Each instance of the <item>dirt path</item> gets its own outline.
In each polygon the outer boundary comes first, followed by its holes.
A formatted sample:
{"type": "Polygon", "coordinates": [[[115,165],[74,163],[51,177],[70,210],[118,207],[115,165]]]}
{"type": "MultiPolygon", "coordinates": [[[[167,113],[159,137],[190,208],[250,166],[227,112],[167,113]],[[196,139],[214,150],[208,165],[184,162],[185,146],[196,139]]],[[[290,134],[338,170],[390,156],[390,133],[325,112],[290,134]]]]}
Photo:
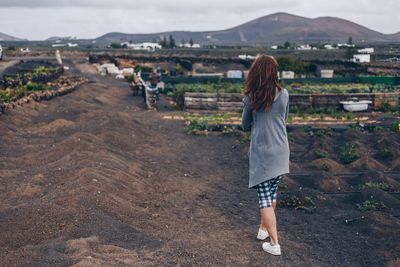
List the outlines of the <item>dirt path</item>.
{"type": "Polygon", "coordinates": [[[0,266],[270,266],[332,266],[340,263],[347,266],[365,265],[378,266],[393,258],[393,249],[386,258],[382,251],[387,247],[379,245],[380,238],[370,238],[353,228],[349,228],[327,211],[312,215],[288,209],[279,209],[278,214],[283,252],[283,257],[272,257],[261,251],[261,243],[255,240],[258,218],[256,192],[247,189],[247,159],[236,137],[198,137],[186,135],[182,122],[162,119],[170,111],[152,112],[144,110],[142,100],[131,96],[126,83],[94,75],[86,65],[79,66],[93,82],[84,85],[71,94],[46,102],[19,107],[6,116],[0,117],[0,266]]]}

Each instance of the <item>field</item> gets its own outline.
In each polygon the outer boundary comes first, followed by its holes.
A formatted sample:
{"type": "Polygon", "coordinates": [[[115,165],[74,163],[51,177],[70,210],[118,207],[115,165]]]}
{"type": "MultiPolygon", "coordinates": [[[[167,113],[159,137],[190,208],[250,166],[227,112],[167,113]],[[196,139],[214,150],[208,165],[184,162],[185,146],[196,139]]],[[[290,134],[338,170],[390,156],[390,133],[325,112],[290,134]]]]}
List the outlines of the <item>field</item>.
{"type": "MultiPolygon", "coordinates": [[[[189,134],[193,130],[201,130],[185,124],[185,120],[192,122],[197,119],[171,107],[166,96],[161,96],[158,111],[146,111],[142,98],[132,96],[127,82],[99,76],[91,65],[83,61],[70,61],[70,71],[64,75],[83,76],[90,81],[69,94],[40,103],[31,102],[7,111],[0,119],[0,250],[1,266],[250,266],[303,266],[330,266],[340,264],[348,266],[399,266],[400,247],[397,238],[400,234],[400,169],[399,152],[400,138],[398,116],[391,114],[378,126],[359,124],[343,127],[339,125],[321,126],[311,123],[305,126],[290,123],[288,127],[291,155],[291,174],[283,179],[279,196],[278,220],[283,252],[282,257],[270,257],[261,250],[261,243],[255,239],[259,221],[256,191],[247,188],[249,136],[235,128],[210,133],[206,136],[189,134]]],[[[230,116],[213,116],[205,123],[205,127],[224,123],[230,116]]]]}

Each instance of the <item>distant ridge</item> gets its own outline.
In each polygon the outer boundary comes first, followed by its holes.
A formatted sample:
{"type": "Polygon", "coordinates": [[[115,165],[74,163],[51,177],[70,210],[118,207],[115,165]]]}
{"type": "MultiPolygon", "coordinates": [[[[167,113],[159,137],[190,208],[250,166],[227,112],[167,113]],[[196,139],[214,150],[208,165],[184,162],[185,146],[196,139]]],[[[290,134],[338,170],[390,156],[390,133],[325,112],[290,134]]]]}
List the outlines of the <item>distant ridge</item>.
{"type": "Polygon", "coordinates": [[[194,32],[188,31],[175,31],[158,33],[140,34],[131,34],[114,32],[106,34],[97,38],[96,41],[105,43],[126,41],[143,42],[155,40],[159,40],[164,36],[173,35],[176,42],[193,39],[196,42],[201,44],[234,45],[281,44],[287,41],[295,43],[321,43],[326,42],[345,43],[351,35],[355,43],[390,43],[388,42],[400,43],[400,32],[395,34],[384,34],[367,28],[363,26],[344,19],[333,17],[319,17],[313,19],[285,13],[277,13],[259,18],[226,30],[194,32]]]}
{"type": "Polygon", "coordinates": [[[24,39],[22,39],[6,34],[0,32],[0,41],[24,41],[24,39]]]}

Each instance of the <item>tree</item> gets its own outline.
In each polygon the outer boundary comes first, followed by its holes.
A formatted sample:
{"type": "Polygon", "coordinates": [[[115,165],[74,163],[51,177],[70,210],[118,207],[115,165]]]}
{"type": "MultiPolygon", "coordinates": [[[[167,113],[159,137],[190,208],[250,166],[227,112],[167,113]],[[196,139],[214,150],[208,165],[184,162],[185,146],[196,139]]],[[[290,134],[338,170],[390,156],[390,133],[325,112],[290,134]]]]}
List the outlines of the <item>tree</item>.
{"type": "Polygon", "coordinates": [[[350,45],[354,44],[353,43],[353,39],[352,36],[349,36],[347,44],[348,43],[350,45]]]}
{"type": "Polygon", "coordinates": [[[116,49],[123,47],[120,45],[122,44],[116,43],[111,43],[110,46],[111,48],[116,49]]]}
{"type": "Polygon", "coordinates": [[[192,38],[190,40],[190,46],[193,47],[194,42],[192,38]]]}
{"type": "Polygon", "coordinates": [[[352,59],[355,54],[356,54],[357,50],[353,47],[349,47],[346,49],[346,53],[345,55],[347,59],[352,59]]]}
{"type": "Polygon", "coordinates": [[[165,36],[163,36],[160,41],[159,44],[164,48],[168,46],[167,40],[165,36]]]}
{"type": "Polygon", "coordinates": [[[176,47],[175,39],[174,39],[172,35],[169,35],[169,47],[172,48],[176,47]]]}
{"type": "Polygon", "coordinates": [[[291,45],[291,43],[287,41],[284,43],[284,48],[286,49],[290,49],[291,45]]]}

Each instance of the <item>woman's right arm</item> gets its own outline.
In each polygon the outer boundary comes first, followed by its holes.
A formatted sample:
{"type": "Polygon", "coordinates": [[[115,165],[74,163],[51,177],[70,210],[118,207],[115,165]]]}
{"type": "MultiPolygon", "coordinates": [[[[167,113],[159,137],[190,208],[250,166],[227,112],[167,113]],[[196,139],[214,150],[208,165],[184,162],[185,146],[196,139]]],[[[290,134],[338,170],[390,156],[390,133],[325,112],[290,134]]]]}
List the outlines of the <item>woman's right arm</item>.
{"type": "Polygon", "coordinates": [[[247,96],[246,95],[243,99],[244,109],[243,107],[242,120],[242,127],[244,131],[251,131],[252,119],[252,111],[249,97],[247,96]]]}

